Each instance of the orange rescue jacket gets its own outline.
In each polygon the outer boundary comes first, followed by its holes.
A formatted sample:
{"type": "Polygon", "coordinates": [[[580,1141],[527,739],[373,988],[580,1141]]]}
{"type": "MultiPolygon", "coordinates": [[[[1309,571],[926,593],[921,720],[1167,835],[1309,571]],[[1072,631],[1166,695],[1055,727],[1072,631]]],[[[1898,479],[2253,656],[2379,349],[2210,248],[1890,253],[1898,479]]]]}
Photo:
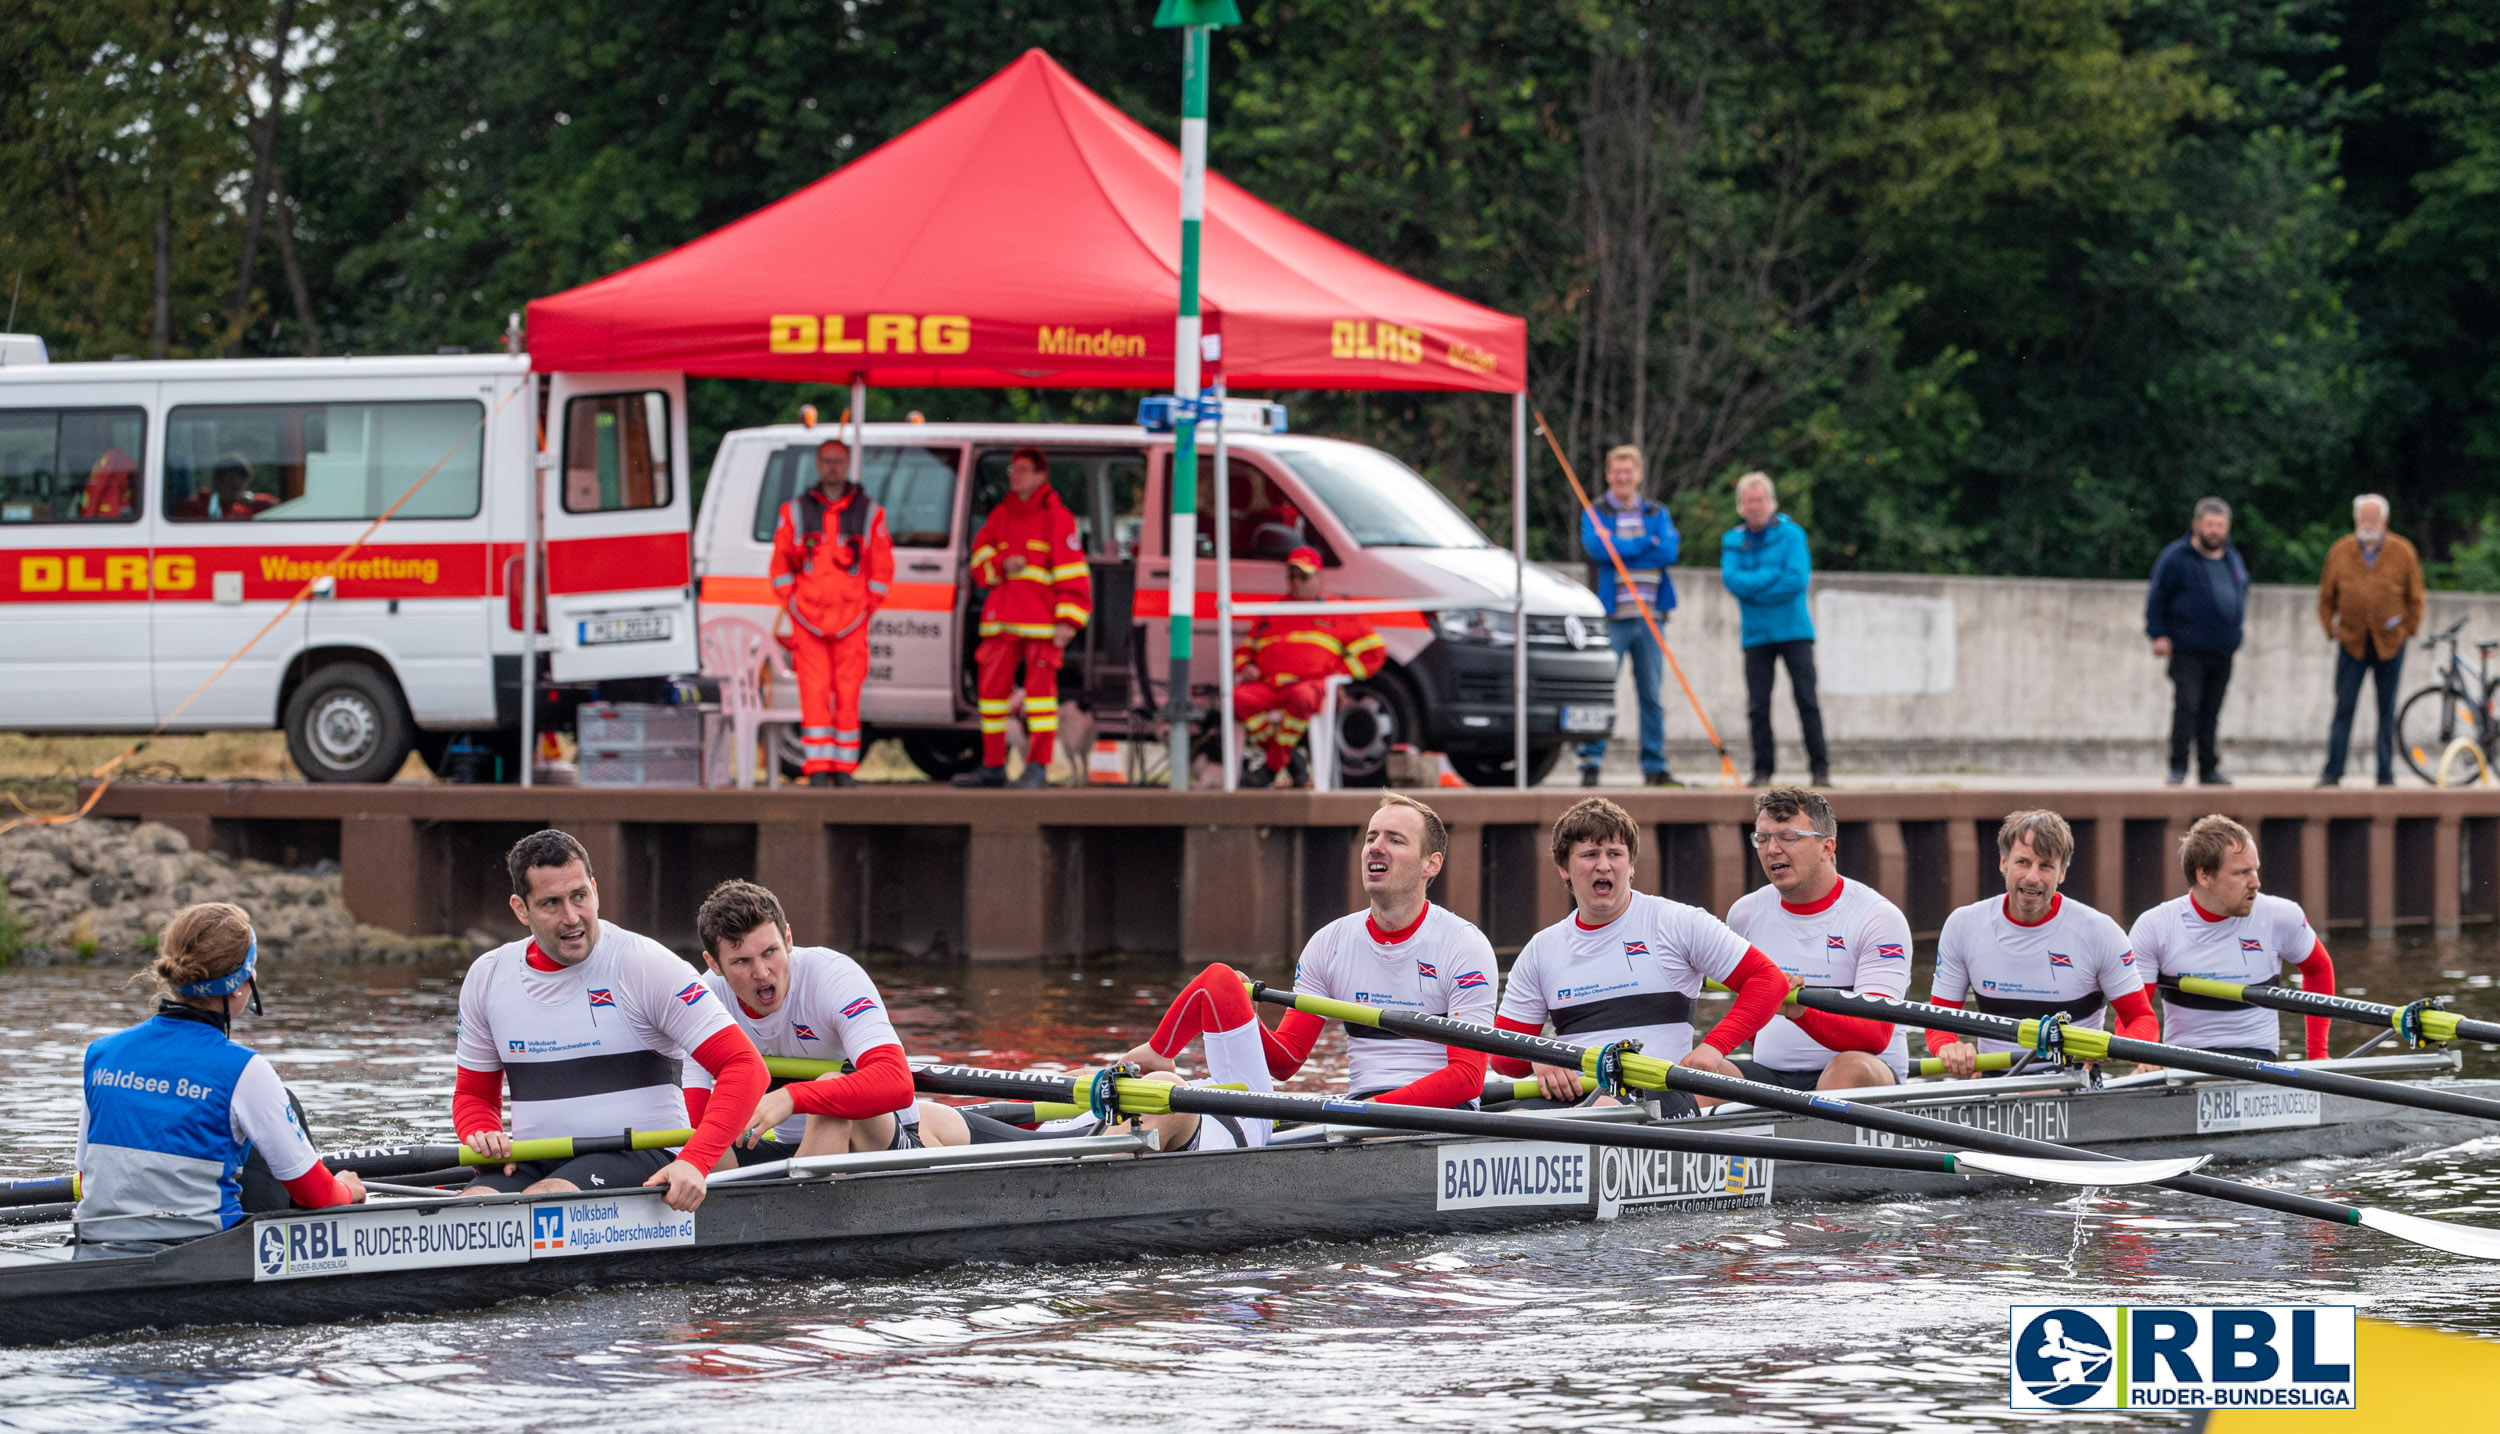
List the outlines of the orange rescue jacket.
{"type": "Polygon", "coordinates": [[[1020,500],[1010,494],[993,509],[975,537],[971,557],[975,582],[990,590],[981,610],[980,636],[1004,635],[1049,640],[1058,621],[1081,627],[1090,619],[1090,572],[1075,521],[1051,488],[1044,484],[1030,499],[1020,500]],[[1006,560],[1021,555],[1024,565],[1010,574],[1006,560]]]}
{"type": "Polygon", "coordinates": [[[1287,677],[1321,678],[1342,673],[1359,680],[1375,675],[1385,661],[1385,645],[1366,619],[1358,615],[1261,617],[1233,656],[1236,671],[1254,662],[1263,678],[1271,680],[1287,677]]]}
{"type": "Polygon", "coordinates": [[[892,546],[881,508],[853,483],[828,509],[819,487],[812,485],[783,505],[775,533],[769,571],[773,588],[799,627],[820,638],[844,638],[859,628],[884,603],[895,571],[892,546]]]}

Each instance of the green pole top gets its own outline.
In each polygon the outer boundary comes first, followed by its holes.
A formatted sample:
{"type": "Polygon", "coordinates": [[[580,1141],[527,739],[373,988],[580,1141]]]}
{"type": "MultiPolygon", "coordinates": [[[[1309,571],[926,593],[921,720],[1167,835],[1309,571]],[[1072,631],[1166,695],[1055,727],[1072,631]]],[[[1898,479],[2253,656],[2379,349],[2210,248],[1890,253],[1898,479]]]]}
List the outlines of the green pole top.
{"type": "Polygon", "coordinates": [[[1152,26],[1159,28],[1234,25],[1242,23],[1236,0],[1161,0],[1152,26]]]}

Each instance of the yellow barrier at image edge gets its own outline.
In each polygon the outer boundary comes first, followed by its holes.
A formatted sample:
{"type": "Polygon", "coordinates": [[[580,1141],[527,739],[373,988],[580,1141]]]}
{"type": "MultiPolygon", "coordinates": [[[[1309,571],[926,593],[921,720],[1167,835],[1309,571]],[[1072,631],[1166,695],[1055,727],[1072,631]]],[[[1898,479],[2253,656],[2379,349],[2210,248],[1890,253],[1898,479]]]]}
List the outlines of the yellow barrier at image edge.
{"type": "Polygon", "coordinates": [[[2500,1387],[2500,1342],[2362,1318],[2356,1331],[2356,1408],[2348,1411],[2291,1411],[2223,1410],[2209,1415],[2204,1434],[2290,1434],[2311,1429],[2346,1434],[2413,1434],[2442,1422],[2433,1411],[2461,1412],[2487,1407],[2500,1387]]]}

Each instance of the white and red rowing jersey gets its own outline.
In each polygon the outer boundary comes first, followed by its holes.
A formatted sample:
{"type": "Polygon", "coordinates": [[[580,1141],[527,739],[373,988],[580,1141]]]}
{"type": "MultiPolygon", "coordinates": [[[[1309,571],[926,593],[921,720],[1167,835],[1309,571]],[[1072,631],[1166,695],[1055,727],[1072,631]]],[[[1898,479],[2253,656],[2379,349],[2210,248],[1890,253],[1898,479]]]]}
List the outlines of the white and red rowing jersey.
{"type": "MultiPolygon", "coordinates": [[[[791,949],[786,997],[771,1015],[754,1015],[737,1000],[724,975],[708,970],[701,978],[762,1055],[833,1061],[853,1060],[882,1045],[902,1046],[874,981],[854,959],[826,947],[803,947],[791,949]]],[[[794,1145],[803,1139],[806,1115],[796,1112],[773,1131],[773,1138],[794,1145]]],[[[688,1058],[681,1067],[685,1088],[709,1090],[714,1081],[698,1062],[688,1058]]],[[[916,1100],[893,1112],[900,1125],[917,1125],[916,1100]]]]}
{"type": "MultiPolygon", "coordinates": [[[[1429,902],[1415,925],[1402,933],[1381,933],[1367,909],[1339,918],[1313,935],[1297,961],[1294,988],[1297,992],[1393,1010],[1435,1015],[1486,1028],[1492,1027],[1500,970],[1490,942],[1473,923],[1429,902]]],[[[1361,1096],[1396,1089],[1439,1072],[1451,1062],[1446,1045],[1397,1036],[1370,1026],[1345,1023],[1349,1044],[1349,1093],[1361,1096]]]]}
{"type": "MultiPolygon", "coordinates": [[[[2282,967],[2306,962],[2319,942],[2301,907],[2291,900],[2259,893],[2247,917],[2217,917],[2198,906],[2192,896],[2180,896],[2140,914],[2131,933],[2136,951],[2153,969],[2156,977],[2195,977],[2248,986],[2279,983],[2282,967]]],[[[2270,1008],[2240,1005],[2163,990],[2165,1042],[2200,1049],[2236,1048],[2280,1051],[2280,1015],[2270,1008]]]]}
{"type": "MultiPolygon", "coordinates": [[[[2116,922],[2094,908],[2054,893],[2048,915],[2028,926],[2011,918],[2003,895],[1970,904],[1949,914],[1939,938],[1937,965],[1931,989],[1936,1000],[1966,1005],[1988,1014],[2032,1020],[2063,1011],[2077,1027],[2106,1029],[2105,1008],[2114,1000],[2141,990],[2145,983],[2129,941],[2116,922]]],[[[2007,1041],[1980,1039],[1975,1043],[1983,1053],[2021,1049],[2007,1041]]]]}
{"type": "Polygon", "coordinates": [[[730,1013],[685,961],[656,942],[602,921],[592,952],[576,966],[542,969],[530,960],[535,941],[516,941],[479,956],[467,973],[459,999],[457,1061],[462,1070],[504,1074],[511,1095],[510,1131],[514,1140],[685,1128],[688,1114],[680,1086],[680,1066],[694,1049],[733,1024],[730,1013]]]}
{"type": "Polygon", "coordinates": [[[1728,981],[1751,948],[1747,940],[1703,909],[1636,891],[1624,913],[1603,927],[1588,928],[1575,913],[1533,935],[1512,966],[1500,1011],[1504,1018],[1532,1030],[1550,1024],[1554,1035],[1580,1045],[1603,1045],[1617,1040],[1638,1039],[1644,1054],[1672,1063],[1690,1052],[1693,1042],[1692,1011],[1705,979],[1728,981]]]}
{"type": "MultiPolygon", "coordinates": [[[[1899,998],[1908,994],[1912,941],[1909,923],[1899,908],[1868,885],[1843,878],[1821,900],[1804,906],[1789,905],[1771,885],[1760,886],[1734,902],[1725,923],[1793,978],[1802,978],[1805,985],[1899,998]]],[[[1821,1071],[1835,1054],[1786,1015],[1775,1015],[1753,1039],[1753,1059],[1781,1071],[1821,1071]]],[[[1878,1056],[1897,1076],[1906,1080],[1908,1054],[1905,1028],[1895,1023],[1888,1046],[1878,1056]]]]}

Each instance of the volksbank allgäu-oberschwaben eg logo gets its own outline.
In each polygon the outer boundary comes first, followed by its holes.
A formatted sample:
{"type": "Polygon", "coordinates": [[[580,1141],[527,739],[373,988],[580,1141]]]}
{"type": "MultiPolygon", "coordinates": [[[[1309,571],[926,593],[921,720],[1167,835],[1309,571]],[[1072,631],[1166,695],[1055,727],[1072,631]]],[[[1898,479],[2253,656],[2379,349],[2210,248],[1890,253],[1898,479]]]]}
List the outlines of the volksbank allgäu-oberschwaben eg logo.
{"type": "Polygon", "coordinates": [[[2014,1306],[2009,1311],[2009,1401],[2015,1409],[2350,1409],[2355,1407],[2355,1312],[2352,1307],[2275,1306],[2014,1306]]]}

